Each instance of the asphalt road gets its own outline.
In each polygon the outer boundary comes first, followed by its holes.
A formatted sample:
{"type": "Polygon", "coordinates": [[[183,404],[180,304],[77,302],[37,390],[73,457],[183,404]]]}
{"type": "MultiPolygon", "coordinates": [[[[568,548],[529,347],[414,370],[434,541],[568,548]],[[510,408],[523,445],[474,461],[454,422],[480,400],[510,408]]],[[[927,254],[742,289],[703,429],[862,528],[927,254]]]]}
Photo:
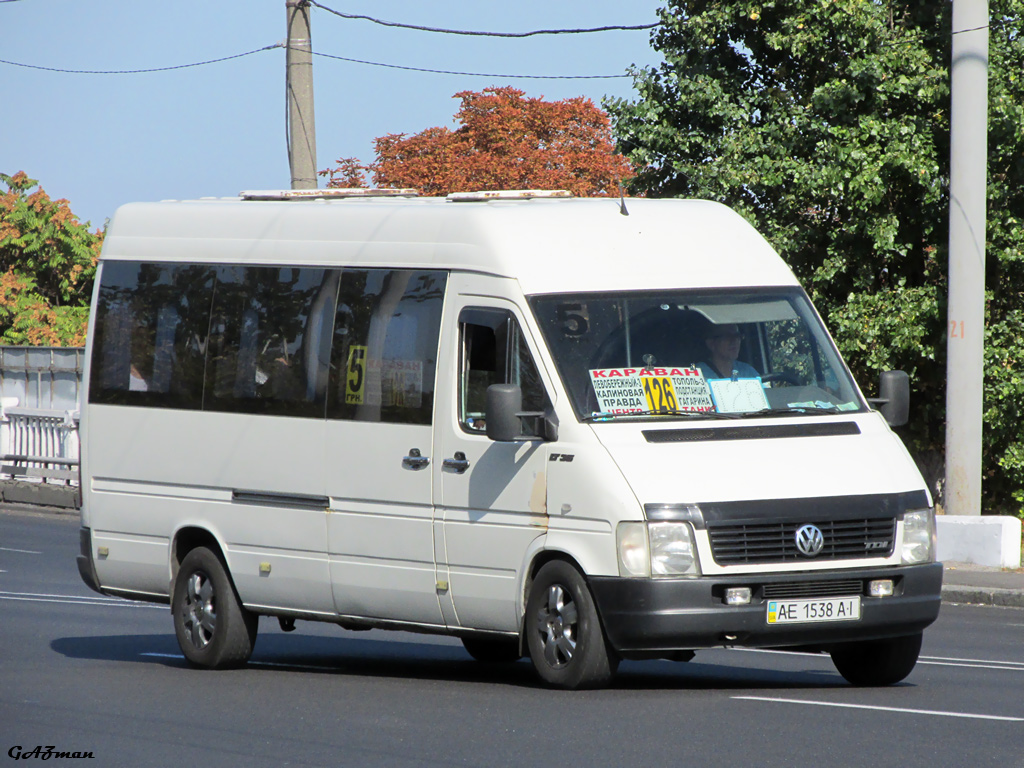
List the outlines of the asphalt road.
{"type": "MultiPolygon", "coordinates": [[[[168,608],[102,597],[82,585],[75,566],[78,524],[75,517],[0,512],[0,765],[18,749],[93,753],[95,766],[490,766],[629,767],[638,766],[1024,766],[1024,609],[944,605],[939,621],[926,632],[922,659],[904,684],[884,689],[854,689],[845,683],[825,656],[732,650],[701,651],[691,663],[626,662],[609,690],[571,693],[541,689],[528,662],[488,667],[472,660],[455,639],[382,632],[349,633],[331,625],[302,623],[289,635],[264,618],[252,662],[247,669],[215,673],[186,666],[175,643],[168,608]]],[[[51,758],[50,765],[79,764],[51,758]]]]}

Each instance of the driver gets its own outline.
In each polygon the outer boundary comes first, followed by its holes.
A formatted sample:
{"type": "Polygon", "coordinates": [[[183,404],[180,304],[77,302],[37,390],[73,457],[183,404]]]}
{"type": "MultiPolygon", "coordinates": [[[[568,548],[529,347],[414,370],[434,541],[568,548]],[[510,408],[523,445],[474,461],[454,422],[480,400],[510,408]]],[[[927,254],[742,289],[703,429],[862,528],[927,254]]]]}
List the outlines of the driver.
{"type": "Polygon", "coordinates": [[[755,368],[744,362],[737,360],[741,347],[742,335],[737,324],[711,325],[705,335],[704,341],[709,353],[708,362],[702,362],[697,365],[706,379],[737,378],[755,378],[760,376],[755,368]]]}

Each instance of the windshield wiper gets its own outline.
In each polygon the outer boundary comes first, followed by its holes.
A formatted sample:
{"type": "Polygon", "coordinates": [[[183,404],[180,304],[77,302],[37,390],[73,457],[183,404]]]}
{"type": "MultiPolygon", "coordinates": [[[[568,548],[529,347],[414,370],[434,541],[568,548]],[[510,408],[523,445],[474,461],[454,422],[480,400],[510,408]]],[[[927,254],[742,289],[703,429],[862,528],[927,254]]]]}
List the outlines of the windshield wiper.
{"type": "Polygon", "coordinates": [[[714,411],[691,411],[673,410],[667,411],[643,410],[639,411],[613,413],[609,412],[595,412],[582,417],[583,422],[609,421],[623,418],[661,416],[676,418],[707,419],[736,419],[742,417],[743,413],[721,413],[714,411]]]}
{"type": "Polygon", "coordinates": [[[785,407],[767,408],[755,411],[743,412],[740,415],[744,417],[755,417],[794,414],[808,415],[806,414],[832,414],[839,413],[840,409],[834,405],[827,406],[807,405],[805,406],[793,406],[785,407]]]}
{"type": "Polygon", "coordinates": [[[585,422],[602,422],[634,417],[653,417],[662,416],[674,418],[733,420],[737,419],[767,417],[781,415],[805,415],[834,414],[842,412],[837,406],[801,405],[803,406],[771,407],[753,411],[718,412],[714,411],[683,411],[679,410],[661,411],[649,410],[613,413],[609,412],[595,412],[581,418],[585,422]]]}

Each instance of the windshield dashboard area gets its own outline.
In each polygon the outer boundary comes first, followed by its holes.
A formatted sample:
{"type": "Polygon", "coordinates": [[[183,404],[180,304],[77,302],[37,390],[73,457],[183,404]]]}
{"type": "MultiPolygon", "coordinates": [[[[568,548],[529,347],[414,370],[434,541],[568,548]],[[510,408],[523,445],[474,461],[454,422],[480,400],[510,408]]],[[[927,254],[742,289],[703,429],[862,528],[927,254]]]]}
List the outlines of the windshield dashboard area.
{"type": "Polygon", "coordinates": [[[733,289],[543,295],[530,298],[531,306],[578,418],[586,422],[633,418],[734,419],[863,411],[867,407],[804,292],[796,288],[733,289]]]}

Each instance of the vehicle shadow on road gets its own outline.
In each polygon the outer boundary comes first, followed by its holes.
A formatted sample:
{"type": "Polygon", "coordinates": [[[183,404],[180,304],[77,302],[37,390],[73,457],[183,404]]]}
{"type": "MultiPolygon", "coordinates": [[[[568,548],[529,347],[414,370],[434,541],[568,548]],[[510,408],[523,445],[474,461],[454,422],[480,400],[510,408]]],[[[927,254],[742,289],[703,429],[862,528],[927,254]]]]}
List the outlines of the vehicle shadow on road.
{"type": "MultiPolygon", "coordinates": [[[[506,664],[486,664],[473,660],[461,647],[450,642],[413,641],[268,633],[259,637],[252,657],[246,669],[212,674],[247,674],[288,671],[304,674],[339,675],[366,678],[398,678],[534,688],[542,687],[528,659],[506,664]]],[[[828,656],[810,657],[795,670],[792,659],[781,660],[775,669],[771,655],[759,656],[750,666],[700,661],[700,653],[696,660],[684,663],[665,661],[624,661],[610,687],[614,690],[814,690],[849,687],[835,671],[827,668],[828,656]]],[[[68,658],[126,662],[192,670],[170,633],[56,638],[50,648],[68,658]]]]}

